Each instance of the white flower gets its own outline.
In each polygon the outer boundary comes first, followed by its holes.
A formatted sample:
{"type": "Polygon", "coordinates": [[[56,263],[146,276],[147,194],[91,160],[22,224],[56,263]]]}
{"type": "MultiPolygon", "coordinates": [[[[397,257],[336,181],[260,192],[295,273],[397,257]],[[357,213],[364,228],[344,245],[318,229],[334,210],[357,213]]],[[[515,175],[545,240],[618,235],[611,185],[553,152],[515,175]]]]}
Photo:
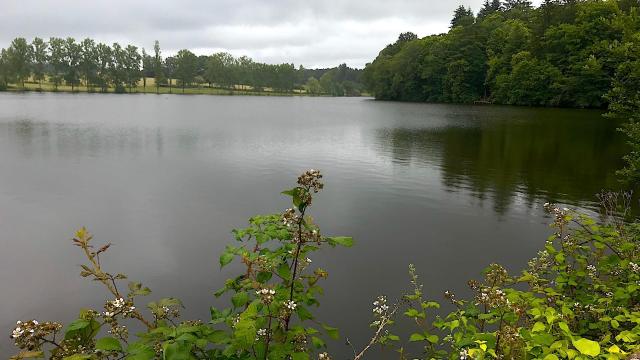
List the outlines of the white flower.
{"type": "Polygon", "coordinates": [[[318,355],[318,359],[323,360],[330,360],[330,357],[328,353],[327,352],[323,352],[318,355]]]}
{"type": "Polygon", "coordinates": [[[313,262],[312,261],[310,258],[306,258],[306,262],[309,264],[313,262]]]}
{"type": "Polygon", "coordinates": [[[17,327],[13,330],[12,334],[12,338],[17,338],[21,336],[24,332],[24,331],[21,327],[17,327]]]}
{"type": "Polygon", "coordinates": [[[119,298],[113,301],[112,300],[112,305],[116,308],[121,308],[124,304],[125,302],[123,298],[119,298]]]}
{"type": "Polygon", "coordinates": [[[296,309],[297,305],[294,301],[288,300],[290,301],[286,301],[284,305],[285,305],[286,308],[292,311],[296,309]]]}
{"type": "Polygon", "coordinates": [[[257,330],[257,335],[260,336],[266,336],[267,334],[267,330],[263,328],[257,330]]]}
{"type": "Polygon", "coordinates": [[[640,272],[640,265],[637,264],[633,262],[630,262],[629,265],[632,271],[638,273],[640,272]]]}
{"type": "Polygon", "coordinates": [[[464,360],[468,359],[468,353],[466,349],[462,349],[464,350],[460,351],[460,360],[464,360]]]}

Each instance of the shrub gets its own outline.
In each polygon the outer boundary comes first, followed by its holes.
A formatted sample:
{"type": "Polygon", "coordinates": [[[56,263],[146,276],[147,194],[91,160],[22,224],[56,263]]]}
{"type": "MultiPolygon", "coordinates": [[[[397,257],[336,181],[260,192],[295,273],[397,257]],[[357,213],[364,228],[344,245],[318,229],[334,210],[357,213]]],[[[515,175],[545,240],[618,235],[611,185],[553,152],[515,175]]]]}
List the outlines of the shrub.
{"type": "MultiPolygon", "coordinates": [[[[391,314],[403,307],[405,316],[418,325],[418,330],[409,336],[408,341],[423,344],[422,359],[592,359],[625,359],[640,348],[640,251],[638,240],[639,227],[636,223],[628,224],[620,219],[627,214],[614,212],[620,200],[627,205],[631,198],[629,194],[603,194],[601,198],[607,209],[606,222],[598,223],[586,216],[565,208],[561,209],[550,204],[544,204],[553,217],[554,234],[547,239],[544,247],[521,274],[512,277],[501,265],[492,264],[484,272],[484,281],[469,281],[468,285],[475,295],[469,299],[458,299],[451,291],[444,294],[456,309],[443,317],[428,312],[441,306],[436,302],[425,300],[414,267],[409,266],[414,292],[404,296],[401,302],[380,313],[373,325],[381,335],[375,341],[384,346],[398,347],[400,337],[389,333],[391,314]],[[387,326],[386,333],[380,330],[387,326]]],[[[399,347],[402,358],[417,358],[404,354],[403,348],[399,347]]]]}
{"type": "MultiPolygon", "coordinates": [[[[571,210],[545,204],[553,219],[554,234],[548,238],[543,249],[518,276],[512,276],[500,265],[492,264],[485,270],[483,281],[469,281],[474,297],[460,300],[450,291],[444,296],[456,309],[443,315],[438,302],[426,300],[413,264],[409,267],[412,289],[394,304],[381,295],[374,302],[371,341],[359,352],[354,351],[354,360],[362,359],[378,346],[395,349],[400,359],[607,359],[624,359],[640,348],[640,271],[639,224],[624,222],[627,206],[621,214],[617,203],[629,204],[631,197],[627,194],[603,194],[601,198],[607,212],[600,223],[571,210]],[[406,340],[392,333],[397,314],[402,314],[418,327],[406,340]],[[420,354],[410,354],[406,346],[411,343],[420,345],[420,354]]],[[[293,207],[280,214],[252,217],[247,228],[233,231],[237,243],[227,246],[218,259],[222,268],[237,259],[245,269],[235,277],[228,280],[215,296],[230,296],[231,306],[225,309],[211,308],[211,319],[177,322],[182,303],[176,298],[164,298],[147,304],[145,314],[137,305],[138,299],[151,293],[150,289],[137,282],[129,282],[125,293],[119,286],[126,278],[125,274],[105,272],[99,259],[111,246],[93,247],[93,237],[82,227],[72,240],[83,252],[88,262],[82,266],[80,275],[102,283],[113,300],[106,301],[102,310],[82,310],[78,318],[65,327],[58,322],[19,321],[10,336],[21,350],[13,359],[41,357],[70,360],[91,359],[294,359],[330,359],[324,339],[339,337],[338,330],[315,319],[312,309],[319,306],[318,296],[323,293],[320,283],[328,275],[324,269],[312,268],[311,254],[325,246],[353,246],[352,237],[323,237],[318,226],[307,216],[314,195],[324,187],[319,171],[309,170],[298,178],[297,186],[282,193],[292,198],[293,207]],[[146,330],[131,341],[126,324],[138,320],[146,330]]]]}

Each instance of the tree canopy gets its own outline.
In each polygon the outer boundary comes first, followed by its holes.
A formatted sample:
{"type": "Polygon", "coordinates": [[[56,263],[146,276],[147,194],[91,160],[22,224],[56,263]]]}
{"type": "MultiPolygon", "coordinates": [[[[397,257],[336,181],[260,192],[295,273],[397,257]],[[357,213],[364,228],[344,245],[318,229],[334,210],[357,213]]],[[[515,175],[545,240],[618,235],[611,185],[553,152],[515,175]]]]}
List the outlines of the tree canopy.
{"type": "Polygon", "coordinates": [[[486,0],[476,17],[471,10],[461,6],[456,9],[448,33],[419,38],[402,33],[396,42],[384,48],[373,62],[367,65],[363,77],[368,88],[379,99],[396,100],[469,103],[478,101],[505,104],[541,106],[561,106],[585,108],[601,108],[609,104],[605,95],[611,90],[618,73],[639,66],[630,60],[630,49],[638,46],[640,39],[640,2],[636,0],[545,0],[537,9],[528,0],[486,0]]]}
{"type": "MultiPolygon", "coordinates": [[[[317,69],[296,68],[293,63],[271,64],[257,62],[246,56],[237,57],[224,52],[198,56],[188,49],[179,50],[176,55],[163,58],[159,42],[155,41],[152,55],[134,45],[109,44],[99,43],[89,38],[79,42],[72,38],[50,38],[48,42],[36,37],[30,44],[23,38],[16,38],[8,48],[0,50],[0,87],[5,88],[11,83],[19,84],[24,88],[25,81],[34,80],[41,89],[43,80],[52,83],[55,87],[64,84],[74,88],[82,84],[91,90],[98,89],[105,92],[111,87],[117,92],[134,91],[141,79],[145,91],[148,78],[154,78],[157,93],[161,85],[171,87],[176,83],[182,88],[206,85],[212,87],[260,91],[269,89],[281,92],[306,91],[311,94],[327,94],[335,96],[357,96],[364,90],[361,81],[362,70],[350,68],[345,63],[335,68],[317,69]],[[308,87],[309,82],[314,86],[308,87]]],[[[407,41],[418,37],[405,34],[407,41]]]]}

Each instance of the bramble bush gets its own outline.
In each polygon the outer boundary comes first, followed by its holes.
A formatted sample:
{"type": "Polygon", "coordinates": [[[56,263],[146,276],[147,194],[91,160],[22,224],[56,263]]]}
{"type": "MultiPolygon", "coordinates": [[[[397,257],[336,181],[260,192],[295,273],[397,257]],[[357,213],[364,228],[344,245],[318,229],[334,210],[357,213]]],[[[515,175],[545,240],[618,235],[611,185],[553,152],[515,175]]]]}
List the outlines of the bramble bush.
{"type": "MultiPolygon", "coordinates": [[[[450,313],[442,313],[439,302],[427,300],[413,264],[409,266],[411,290],[393,303],[381,295],[374,302],[371,340],[357,353],[354,349],[353,360],[362,359],[381,347],[395,350],[399,359],[626,359],[640,348],[640,249],[638,244],[640,224],[625,221],[626,213],[617,210],[628,209],[629,194],[603,194],[601,198],[606,212],[600,222],[571,210],[545,204],[553,219],[554,234],[545,241],[544,247],[520,275],[512,276],[500,265],[492,264],[485,270],[483,281],[469,281],[474,297],[460,300],[450,291],[444,295],[455,307],[450,313]],[[398,316],[410,319],[417,329],[406,339],[392,333],[398,316]],[[419,353],[410,354],[414,348],[420,348],[419,353]]],[[[322,174],[312,169],[298,178],[297,186],[282,193],[291,197],[293,207],[280,214],[252,217],[247,228],[232,231],[237,242],[226,247],[218,260],[222,268],[237,259],[245,269],[234,278],[227,280],[216,296],[228,296],[232,302],[227,309],[211,308],[211,319],[179,322],[181,302],[173,297],[148,303],[144,312],[137,305],[139,298],[149,295],[151,291],[140,283],[129,282],[126,292],[121,289],[125,274],[105,272],[100,265],[100,256],[109,249],[110,243],[96,249],[91,235],[82,227],[72,239],[88,259],[80,274],[103,284],[113,300],[106,301],[102,310],[82,310],[78,319],[65,326],[57,322],[19,321],[10,336],[21,351],[12,359],[41,358],[75,360],[88,359],[171,360],[194,359],[330,359],[325,338],[339,338],[338,330],[317,320],[312,313],[324,291],[319,283],[328,276],[326,270],[312,267],[311,254],[322,247],[353,246],[352,237],[325,237],[308,213],[314,195],[323,188],[322,174]],[[132,339],[125,324],[137,320],[146,328],[132,339]]]]}

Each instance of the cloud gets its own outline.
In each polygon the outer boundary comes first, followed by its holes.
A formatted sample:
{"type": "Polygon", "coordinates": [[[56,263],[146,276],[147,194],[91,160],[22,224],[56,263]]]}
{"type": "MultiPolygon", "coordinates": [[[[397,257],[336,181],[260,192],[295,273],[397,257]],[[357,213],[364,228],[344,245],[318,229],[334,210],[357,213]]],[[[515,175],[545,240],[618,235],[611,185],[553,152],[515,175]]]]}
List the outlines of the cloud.
{"type": "Polygon", "coordinates": [[[455,8],[461,4],[479,10],[482,0],[451,1],[437,0],[246,0],[242,1],[222,0],[141,1],[131,0],[60,0],[54,1],[32,0],[2,0],[3,4],[0,13],[0,47],[6,47],[13,38],[20,36],[30,39],[36,36],[47,38],[52,36],[81,38],[90,37],[105,43],[130,43],[140,47],[152,48],[154,40],[159,40],[164,54],[172,55],[182,48],[191,49],[199,55],[208,54],[214,51],[227,51],[235,55],[247,55],[258,61],[273,63],[289,62],[308,67],[329,67],[343,62],[359,67],[372,60],[385,45],[394,41],[400,32],[411,31],[421,36],[447,31],[450,18],[455,8]]]}

